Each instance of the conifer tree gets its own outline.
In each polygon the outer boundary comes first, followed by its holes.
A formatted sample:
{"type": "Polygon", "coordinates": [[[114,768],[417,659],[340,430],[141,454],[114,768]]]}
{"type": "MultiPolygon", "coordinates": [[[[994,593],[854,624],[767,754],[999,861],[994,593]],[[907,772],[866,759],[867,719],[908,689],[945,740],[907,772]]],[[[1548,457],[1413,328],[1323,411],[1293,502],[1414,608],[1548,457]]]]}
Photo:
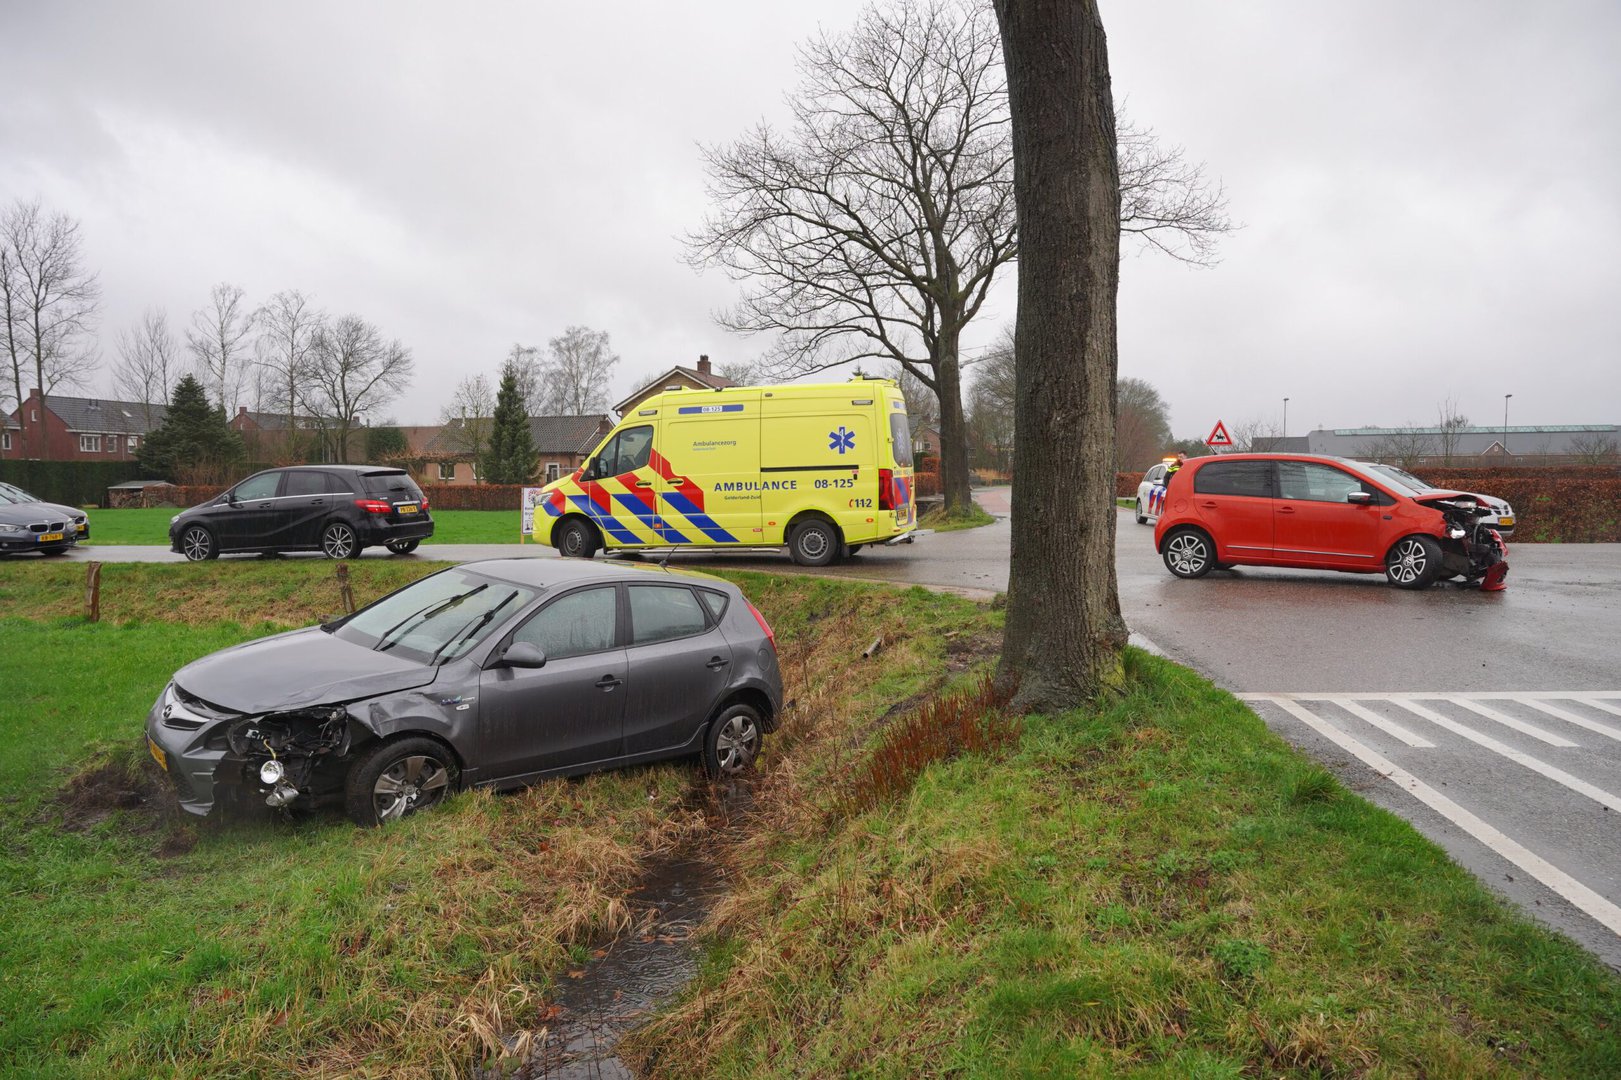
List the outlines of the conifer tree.
{"type": "Polygon", "coordinates": [[[530,480],[538,466],[538,454],[534,447],[527,414],[527,404],[518,384],[518,371],[510,362],[503,367],[487,448],[480,459],[480,476],[484,482],[492,484],[523,484],[530,480]]]}
{"type": "Polygon", "coordinates": [[[222,411],[211,404],[201,383],[189,373],[177,382],[164,421],[146,437],[137,454],[137,460],[143,468],[161,477],[178,481],[197,481],[207,474],[240,462],[246,455],[241,435],[230,428],[222,411]]]}

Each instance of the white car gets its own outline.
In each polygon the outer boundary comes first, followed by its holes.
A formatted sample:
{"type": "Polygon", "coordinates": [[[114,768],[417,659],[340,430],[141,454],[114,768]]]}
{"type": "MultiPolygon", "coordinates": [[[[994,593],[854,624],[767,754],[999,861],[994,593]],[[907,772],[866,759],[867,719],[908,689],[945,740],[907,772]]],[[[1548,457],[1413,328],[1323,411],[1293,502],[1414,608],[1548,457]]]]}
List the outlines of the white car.
{"type": "MultiPolygon", "coordinates": [[[[1516,521],[1514,508],[1506,501],[1483,494],[1470,492],[1481,504],[1492,512],[1479,520],[1493,528],[1504,538],[1511,537],[1516,521]]],[[[1369,462],[1353,462],[1352,464],[1371,471],[1377,476],[1412,489],[1418,493],[1441,490],[1395,466],[1369,462]]]]}
{"type": "Polygon", "coordinates": [[[1139,485],[1135,506],[1136,523],[1145,525],[1157,520],[1162,508],[1161,504],[1167,470],[1167,463],[1161,462],[1148,469],[1139,485]]]}

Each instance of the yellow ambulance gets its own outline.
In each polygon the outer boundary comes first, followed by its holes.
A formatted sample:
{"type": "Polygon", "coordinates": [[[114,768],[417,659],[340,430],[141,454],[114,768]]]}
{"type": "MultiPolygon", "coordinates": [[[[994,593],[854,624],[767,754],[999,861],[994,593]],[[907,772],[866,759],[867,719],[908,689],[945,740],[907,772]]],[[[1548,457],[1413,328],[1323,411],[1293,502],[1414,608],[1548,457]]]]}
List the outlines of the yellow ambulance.
{"type": "Polygon", "coordinates": [[[863,546],[906,539],[915,527],[910,433],[902,394],[893,380],[858,377],[848,383],[667,390],[633,408],[577,471],[544,487],[534,535],[566,556],[591,558],[598,550],[678,547],[749,548],[787,546],[796,563],[822,566],[863,546]]]}

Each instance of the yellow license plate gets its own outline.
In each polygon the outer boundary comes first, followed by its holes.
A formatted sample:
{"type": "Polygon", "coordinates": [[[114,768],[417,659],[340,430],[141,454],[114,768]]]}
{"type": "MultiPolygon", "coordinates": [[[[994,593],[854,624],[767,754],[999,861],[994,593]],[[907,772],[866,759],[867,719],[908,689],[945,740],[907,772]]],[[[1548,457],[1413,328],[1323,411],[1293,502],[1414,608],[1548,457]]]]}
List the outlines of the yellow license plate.
{"type": "Polygon", "coordinates": [[[148,743],[150,752],[155,761],[167,772],[168,767],[165,753],[149,736],[148,743]]]}
{"type": "Polygon", "coordinates": [[[39,536],[39,542],[43,543],[58,542],[64,540],[64,534],[60,532],[44,533],[39,536]]]}
{"type": "Polygon", "coordinates": [[[76,528],[78,532],[83,532],[87,531],[88,527],[87,523],[78,524],[76,528]]]}
{"type": "Polygon", "coordinates": [[[1504,516],[1499,519],[1499,526],[1512,527],[1515,523],[1515,518],[1512,516],[1504,516]]]}
{"type": "Polygon", "coordinates": [[[401,514],[414,514],[418,513],[418,506],[414,505],[402,505],[398,507],[398,512],[401,514]]]}

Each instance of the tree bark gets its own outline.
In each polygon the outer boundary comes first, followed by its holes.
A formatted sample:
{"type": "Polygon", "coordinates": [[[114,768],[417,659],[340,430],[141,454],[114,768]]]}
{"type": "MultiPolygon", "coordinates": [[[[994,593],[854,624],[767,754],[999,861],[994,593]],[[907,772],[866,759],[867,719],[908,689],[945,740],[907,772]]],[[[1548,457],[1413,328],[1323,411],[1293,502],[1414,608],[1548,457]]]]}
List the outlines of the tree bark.
{"type": "Polygon", "coordinates": [[[1120,228],[1115,123],[1104,31],[1094,0],[995,0],[1003,38],[1012,113],[1016,193],[1021,246],[1017,304],[1015,429],[1011,566],[1004,648],[998,675],[1004,685],[1017,684],[1016,706],[1045,711],[1074,707],[1123,682],[1120,654],[1128,634],[1119,609],[1114,560],[1115,386],[1117,363],[1116,313],[1120,228]]]}
{"type": "Polygon", "coordinates": [[[945,511],[948,515],[965,514],[970,510],[971,502],[967,448],[967,429],[961,391],[961,374],[957,335],[942,334],[935,366],[935,376],[937,381],[941,439],[940,470],[945,511]]]}

